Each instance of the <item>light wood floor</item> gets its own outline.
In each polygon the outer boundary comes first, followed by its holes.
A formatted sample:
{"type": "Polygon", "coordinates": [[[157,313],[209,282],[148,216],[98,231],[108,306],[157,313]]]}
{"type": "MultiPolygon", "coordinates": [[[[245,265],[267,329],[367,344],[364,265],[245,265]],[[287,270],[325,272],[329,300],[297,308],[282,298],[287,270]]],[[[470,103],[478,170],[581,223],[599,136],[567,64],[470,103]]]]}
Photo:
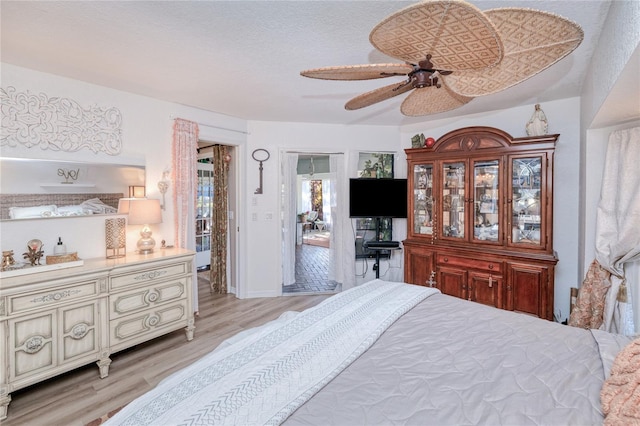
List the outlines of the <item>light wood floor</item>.
{"type": "Polygon", "coordinates": [[[180,330],[113,355],[108,378],[100,379],[97,366],[92,364],[30,387],[14,392],[8,410],[8,418],[0,423],[4,426],[27,425],[39,426],[52,425],[83,425],[129,402],[155,386],[163,378],[193,362],[212,350],[225,339],[242,330],[256,326],[277,318],[283,312],[292,310],[299,311],[314,306],[330,295],[311,295],[239,300],[232,295],[211,295],[206,280],[199,280],[199,301],[200,315],[196,320],[195,338],[190,342],[186,341],[185,333],[180,330]]]}

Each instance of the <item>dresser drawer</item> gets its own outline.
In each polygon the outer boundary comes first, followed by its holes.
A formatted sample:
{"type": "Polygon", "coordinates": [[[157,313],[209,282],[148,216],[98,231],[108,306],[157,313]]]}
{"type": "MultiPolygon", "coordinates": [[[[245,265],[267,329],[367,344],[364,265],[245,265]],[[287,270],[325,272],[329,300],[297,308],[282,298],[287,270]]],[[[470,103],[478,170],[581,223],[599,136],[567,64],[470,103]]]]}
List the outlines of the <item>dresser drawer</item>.
{"type": "Polygon", "coordinates": [[[170,302],[185,298],[187,293],[187,285],[189,281],[186,277],[176,279],[155,284],[132,290],[111,295],[109,299],[110,313],[110,318],[113,319],[145,309],[147,309],[170,302]]]}
{"type": "Polygon", "coordinates": [[[187,325],[188,316],[186,299],[154,308],[123,317],[110,321],[110,340],[109,345],[112,352],[146,341],[153,337],[165,334],[170,331],[187,325]]]}
{"type": "Polygon", "coordinates": [[[180,262],[160,264],[154,267],[144,268],[138,268],[127,273],[123,273],[119,275],[112,275],[110,279],[110,289],[113,291],[127,288],[136,285],[146,284],[163,281],[174,277],[185,276],[190,270],[190,262],[182,261],[180,262]]]}
{"type": "Polygon", "coordinates": [[[498,261],[491,261],[462,257],[439,254],[437,257],[437,265],[446,265],[454,267],[463,267],[469,269],[474,269],[481,270],[492,273],[502,273],[502,262],[498,261]]]}
{"type": "Polygon", "coordinates": [[[107,279],[106,278],[97,278],[84,281],[79,281],[56,287],[49,288],[45,290],[18,294],[8,296],[8,310],[7,314],[12,315],[39,309],[54,307],[65,303],[74,301],[88,297],[97,297],[100,292],[100,282],[107,279]]]}

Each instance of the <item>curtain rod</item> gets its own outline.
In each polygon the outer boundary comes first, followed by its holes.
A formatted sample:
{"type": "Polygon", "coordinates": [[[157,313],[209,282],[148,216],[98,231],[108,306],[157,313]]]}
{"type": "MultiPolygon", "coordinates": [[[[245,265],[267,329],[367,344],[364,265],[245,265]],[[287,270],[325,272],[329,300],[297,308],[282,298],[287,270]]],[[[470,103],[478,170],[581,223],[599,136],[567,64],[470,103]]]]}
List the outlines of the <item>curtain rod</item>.
{"type": "MultiPolygon", "coordinates": [[[[203,126],[223,130],[249,135],[250,134],[249,132],[240,130],[213,125],[196,121],[196,122],[199,126],[203,126]]],[[[170,118],[172,119],[183,118],[171,115],[170,114],[170,118]]],[[[187,120],[190,121],[194,121],[192,120],[187,120]]],[[[186,120],[188,119],[183,119],[186,120]]]]}

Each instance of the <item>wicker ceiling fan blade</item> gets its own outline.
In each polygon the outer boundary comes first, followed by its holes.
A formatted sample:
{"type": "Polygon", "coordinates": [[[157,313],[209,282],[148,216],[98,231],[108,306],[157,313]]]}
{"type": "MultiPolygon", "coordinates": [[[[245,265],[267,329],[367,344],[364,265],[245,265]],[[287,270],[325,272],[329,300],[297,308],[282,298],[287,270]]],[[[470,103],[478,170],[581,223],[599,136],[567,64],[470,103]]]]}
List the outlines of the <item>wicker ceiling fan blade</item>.
{"type": "Polygon", "coordinates": [[[506,8],[486,11],[486,15],[493,21],[501,35],[505,49],[505,55],[503,61],[495,67],[481,71],[471,70],[454,73],[446,78],[447,83],[454,92],[467,96],[479,96],[492,94],[516,85],[539,73],[565,57],[579,46],[584,36],[582,29],[575,23],[551,13],[527,9],[506,8]]]}
{"type": "Polygon", "coordinates": [[[447,111],[461,107],[472,100],[473,98],[459,95],[451,91],[443,84],[441,88],[432,87],[418,88],[408,96],[403,102],[401,106],[401,113],[407,116],[423,116],[447,111]]]}
{"type": "Polygon", "coordinates": [[[403,83],[396,83],[373,90],[360,95],[348,101],[345,105],[345,109],[350,110],[354,110],[369,106],[376,103],[386,100],[404,93],[412,89],[412,85],[407,82],[403,83]]]}
{"type": "Polygon", "coordinates": [[[307,70],[301,72],[300,74],[305,77],[329,80],[364,80],[388,77],[393,76],[403,76],[413,71],[413,66],[409,64],[400,64],[390,63],[388,64],[373,64],[340,66],[326,67],[307,70]]]}
{"type": "Polygon", "coordinates": [[[503,59],[503,45],[497,30],[491,20],[478,8],[461,0],[433,0],[419,3],[405,8],[391,15],[378,24],[371,32],[369,38],[372,45],[382,52],[397,59],[411,63],[417,63],[430,53],[435,69],[454,71],[473,69],[481,69],[494,66],[503,59]]]}

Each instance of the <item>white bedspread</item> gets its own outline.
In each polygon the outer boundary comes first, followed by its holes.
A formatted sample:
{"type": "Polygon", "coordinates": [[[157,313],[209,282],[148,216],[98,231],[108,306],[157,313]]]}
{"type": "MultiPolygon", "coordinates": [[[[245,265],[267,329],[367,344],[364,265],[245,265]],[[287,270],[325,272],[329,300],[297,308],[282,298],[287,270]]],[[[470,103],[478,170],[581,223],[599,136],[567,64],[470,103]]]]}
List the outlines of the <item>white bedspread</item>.
{"type": "Polygon", "coordinates": [[[376,280],[337,295],[308,310],[247,335],[242,339],[209,354],[197,362],[164,380],[155,389],[132,402],[109,421],[108,425],[164,425],[235,424],[242,425],[265,424],[279,424],[369,348],[391,324],[425,298],[439,291],[430,288],[376,280]]]}

